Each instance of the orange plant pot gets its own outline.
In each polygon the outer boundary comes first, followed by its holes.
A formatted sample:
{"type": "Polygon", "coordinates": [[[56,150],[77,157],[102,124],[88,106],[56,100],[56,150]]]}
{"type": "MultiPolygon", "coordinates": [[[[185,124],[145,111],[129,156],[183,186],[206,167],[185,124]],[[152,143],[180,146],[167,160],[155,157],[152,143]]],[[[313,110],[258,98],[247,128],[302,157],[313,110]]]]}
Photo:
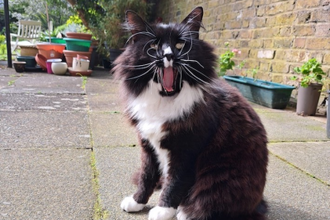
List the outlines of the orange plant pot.
{"type": "Polygon", "coordinates": [[[82,56],[84,56],[88,57],[88,60],[92,59],[91,58],[91,53],[92,53],[91,51],[87,52],[78,51],[64,50],[63,52],[66,59],[66,60],[68,67],[72,67],[73,58],[76,57],[77,57],[78,54],[82,56]]]}
{"type": "Polygon", "coordinates": [[[48,59],[58,58],[62,59],[63,57],[63,50],[65,49],[65,45],[64,44],[46,43],[41,43],[36,45],[38,50],[38,53],[42,55],[48,59]]]}

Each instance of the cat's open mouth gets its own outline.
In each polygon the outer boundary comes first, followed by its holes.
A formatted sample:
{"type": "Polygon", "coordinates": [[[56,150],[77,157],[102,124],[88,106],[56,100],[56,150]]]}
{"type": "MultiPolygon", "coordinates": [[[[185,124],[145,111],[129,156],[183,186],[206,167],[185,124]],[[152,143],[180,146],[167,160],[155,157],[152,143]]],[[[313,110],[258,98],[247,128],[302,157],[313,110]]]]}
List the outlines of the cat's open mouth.
{"type": "Polygon", "coordinates": [[[160,71],[163,72],[160,74],[161,78],[161,83],[163,90],[166,94],[167,95],[171,95],[175,93],[176,93],[176,86],[177,70],[170,66],[171,67],[164,68],[160,71]]]}

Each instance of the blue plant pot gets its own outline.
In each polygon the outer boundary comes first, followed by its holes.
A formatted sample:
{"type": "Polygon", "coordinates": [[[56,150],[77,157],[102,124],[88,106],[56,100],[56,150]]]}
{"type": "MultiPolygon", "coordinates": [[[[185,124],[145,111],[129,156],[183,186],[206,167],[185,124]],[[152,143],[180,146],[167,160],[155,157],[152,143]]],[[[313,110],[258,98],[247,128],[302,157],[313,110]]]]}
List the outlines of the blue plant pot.
{"type": "Polygon", "coordinates": [[[250,101],[270,108],[277,109],[285,109],[290,99],[292,91],[295,87],[267,81],[261,80],[255,80],[249,77],[235,76],[222,76],[226,81],[233,86],[239,89],[239,90],[246,99],[250,101]]]}

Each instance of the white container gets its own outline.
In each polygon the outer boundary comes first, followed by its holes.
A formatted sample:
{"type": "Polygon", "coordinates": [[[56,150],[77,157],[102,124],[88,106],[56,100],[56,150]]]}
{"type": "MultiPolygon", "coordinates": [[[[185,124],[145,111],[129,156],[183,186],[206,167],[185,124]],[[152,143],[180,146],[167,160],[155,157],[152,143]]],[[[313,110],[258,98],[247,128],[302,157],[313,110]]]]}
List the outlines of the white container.
{"type": "Polygon", "coordinates": [[[65,62],[53,62],[51,65],[52,72],[55,74],[61,75],[66,73],[67,71],[67,63],[65,62]]]}
{"type": "Polygon", "coordinates": [[[90,61],[88,60],[80,59],[79,61],[75,56],[73,59],[72,65],[72,69],[75,71],[87,71],[89,69],[89,65],[90,61]]]}

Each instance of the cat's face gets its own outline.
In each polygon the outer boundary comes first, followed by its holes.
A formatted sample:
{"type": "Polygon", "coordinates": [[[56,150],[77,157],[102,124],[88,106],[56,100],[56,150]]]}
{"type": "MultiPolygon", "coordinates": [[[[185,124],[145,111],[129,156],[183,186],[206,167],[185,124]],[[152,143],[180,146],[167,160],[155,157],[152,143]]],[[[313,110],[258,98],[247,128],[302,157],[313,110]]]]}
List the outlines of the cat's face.
{"type": "Polygon", "coordinates": [[[133,12],[129,10],[126,14],[127,22],[127,27],[132,33],[130,40],[130,44],[127,46],[126,50],[116,63],[120,65],[126,81],[131,86],[135,93],[139,93],[147,86],[151,80],[157,84],[159,88],[159,94],[163,96],[172,96],[180,93],[184,83],[188,83],[192,86],[196,86],[206,84],[214,77],[213,72],[213,66],[215,59],[210,46],[199,39],[199,31],[203,14],[202,7],[197,7],[179,24],[162,24],[150,25],[133,12]]]}

